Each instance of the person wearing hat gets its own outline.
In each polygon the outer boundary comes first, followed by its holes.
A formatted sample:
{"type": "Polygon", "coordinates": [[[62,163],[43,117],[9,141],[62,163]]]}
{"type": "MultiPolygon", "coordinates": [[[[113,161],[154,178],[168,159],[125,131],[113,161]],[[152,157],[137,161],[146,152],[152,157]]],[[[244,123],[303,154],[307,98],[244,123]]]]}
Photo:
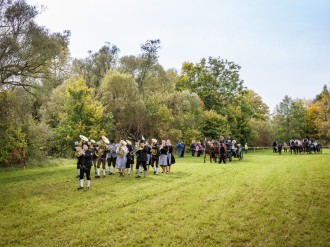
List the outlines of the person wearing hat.
{"type": "Polygon", "coordinates": [[[106,173],[106,162],[107,148],[108,150],[107,144],[109,144],[109,140],[104,136],[103,136],[101,137],[100,138],[100,143],[98,147],[97,148],[98,153],[97,168],[97,176],[96,174],[95,178],[100,178],[100,167],[102,163],[103,174],[103,177],[105,177],[106,173]]]}
{"type": "Polygon", "coordinates": [[[83,143],[88,141],[88,138],[83,135],[79,135],[80,140],[75,142],[75,147],[74,149],[76,153],[77,161],[77,174],[76,178],[80,178],[80,166],[82,165],[83,161],[83,156],[81,155],[83,150],[83,143]]]}
{"type": "Polygon", "coordinates": [[[126,168],[127,158],[126,156],[128,152],[127,145],[127,143],[123,140],[121,140],[119,144],[119,146],[116,151],[117,155],[116,166],[119,170],[120,176],[124,176],[124,171],[126,168]]]}
{"type": "Polygon", "coordinates": [[[116,151],[119,145],[115,143],[114,139],[110,140],[110,144],[108,146],[107,160],[108,164],[108,175],[115,175],[116,173],[116,163],[117,155],[116,151]],[[111,171],[111,166],[113,167],[113,171],[111,171]]]}
{"type": "Polygon", "coordinates": [[[151,165],[154,171],[154,175],[158,175],[158,169],[159,153],[159,144],[158,146],[157,141],[156,139],[152,139],[151,146],[151,165]]]}
{"type": "Polygon", "coordinates": [[[164,140],[162,140],[162,142],[160,146],[160,153],[159,160],[159,164],[162,168],[162,173],[167,173],[168,159],[168,146],[166,145],[166,141],[164,140]]]}
{"type": "Polygon", "coordinates": [[[83,148],[81,152],[82,161],[83,161],[80,166],[80,185],[78,188],[78,190],[82,190],[84,187],[84,175],[86,175],[87,183],[87,189],[91,188],[90,187],[91,181],[90,172],[92,164],[92,157],[93,155],[91,150],[90,150],[87,142],[86,141],[83,145],[83,148]]]}
{"type": "Polygon", "coordinates": [[[77,161],[77,174],[76,178],[79,178],[80,180],[80,166],[83,164],[82,147],[83,146],[82,143],[75,142],[75,149],[74,149],[76,153],[77,161]]]}
{"type": "Polygon", "coordinates": [[[127,155],[127,160],[126,167],[127,173],[129,176],[132,169],[133,171],[134,159],[134,154],[132,154],[133,150],[133,147],[131,141],[127,140],[126,140],[128,152],[127,155]]]}
{"type": "Polygon", "coordinates": [[[140,168],[141,164],[143,166],[144,176],[145,177],[146,177],[147,171],[147,162],[148,158],[147,153],[147,147],[144,142],[145,141],[140,141],[138,149],[136,152],[136,168],[137,174],[136,178],[140,178],[140,168]]]}
{"type": "Polygon", "coordinates": [[[90,150],[91,150],[93,155],[92,156],[92,161],[94,169],[95,175],[97,174],[97,161],[96,148],[96,144],[95,140],[91,139],[90,142],[90,150]]]}

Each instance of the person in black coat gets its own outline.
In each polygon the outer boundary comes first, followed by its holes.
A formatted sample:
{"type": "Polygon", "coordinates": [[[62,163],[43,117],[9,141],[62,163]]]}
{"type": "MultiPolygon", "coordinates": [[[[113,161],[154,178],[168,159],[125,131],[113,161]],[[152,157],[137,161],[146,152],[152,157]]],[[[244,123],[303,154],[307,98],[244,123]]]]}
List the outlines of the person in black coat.
{"type": "Polygon", "coordinates": [[[225,144],[226,143],[220,143],[220,158],[219,163],[225,162],[224,163],[224,164],[226,163],[226,159],[227,147],[225,144]]]}
{"type": "Polygon", "coordinates": [[[93,152],[89,149],[88,143],[84,143],[83,146],[83,147],[80,153],[79,160],[81,160],[80,165],[80,187],[77,188],[80,190],[84,188],[84,175],[86,175],[87,183],[87,189],[91,188],[90,187],[91,181],[90,172],[92,165],[93,152]]]}
{"type": "Polygon", "coordinates": [[[146,177],[147,169],[147,163],[148,157],[147,152],[148,150],[146,145],[145,147],[144,141],[141,141],[139,144],[138,151],[136,151],[136,166],[137,174],[136,178],[140,178],[140,170],[139,168],[141,164],[143,167],[144,173],[144,177],[146,177]]]}
{"type": "Polygon", "coordinates": [[[132,154],[133,150],[133,147],[131,141],[127,140],[126,140],[128,152],[126,156],[127,156],[127,160],[126,167],[127,173],[129,176],[132,169],[133,171],[134,159],[134,155],[132,154]]]}
{"type": "Polygon", "coordinates": [[[171,165],[175,163],[175,159],[173,155],[173,147],[170,140],[168,140],[167,139],[166,144],[168,148],[168,161],[167,172],[170,172],[171,170],[171,165]]]}
{"type": "Polygon", "coordinates": [[[151,165],[154,171],[154,175],[158,175],[158,165],[160,153],[159,150],[159,144],[158,146],[157,141],[156,139],[152,139],[151,148],[151,165]]]}

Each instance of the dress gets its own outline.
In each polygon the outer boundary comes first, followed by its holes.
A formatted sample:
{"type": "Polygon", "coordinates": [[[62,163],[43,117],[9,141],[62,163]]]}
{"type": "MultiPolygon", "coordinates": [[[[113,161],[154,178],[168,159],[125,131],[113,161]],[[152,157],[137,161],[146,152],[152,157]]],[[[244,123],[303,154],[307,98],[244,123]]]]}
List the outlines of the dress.
{"type": "Polygon", "coordinates": [[[161,166],[167,166],[168,164],[168,155],[167,157],[168,150],[168,146],[164,146],[160,149],[159,164],[161,166]]]}
{"type": "Polygon", "coordinates": [[[123,147],[118,147],[116,151],[117,155],[116,166],[116,168],[121,169],[125,169],[126,167],[127,159],[126,155],[128,152],[128,150],[126,146],[121,146],[123,147]],[[122,151],[122,155],[121,153],[122,151]],[[121,149],[123,150],[120,150],[121,149]]]}

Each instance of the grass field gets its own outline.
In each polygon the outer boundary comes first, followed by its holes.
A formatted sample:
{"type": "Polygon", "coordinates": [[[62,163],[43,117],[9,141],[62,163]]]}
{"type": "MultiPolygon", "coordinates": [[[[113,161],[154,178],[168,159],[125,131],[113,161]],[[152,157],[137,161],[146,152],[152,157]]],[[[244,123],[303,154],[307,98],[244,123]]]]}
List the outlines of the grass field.
{"type": "Polygon", "coordinates": [[[269,150],[246,154],[243,160],[234,159],[230,164],[204,164],[202,158],[188,157],[177,159],[170,174],[155,176],[150,172],[146,178],[135,179],[133,175],[123,177],[111,176],[97,180],[93,179],[90,190],[78,191],[79,181],[75,178],[76,172],[75,160],[51,160],[26,169],[0,169],[0,246],[309,246],[330,246],[330,150],[323,150],[323,154],[302,155],[274,154],[269,150]]]}

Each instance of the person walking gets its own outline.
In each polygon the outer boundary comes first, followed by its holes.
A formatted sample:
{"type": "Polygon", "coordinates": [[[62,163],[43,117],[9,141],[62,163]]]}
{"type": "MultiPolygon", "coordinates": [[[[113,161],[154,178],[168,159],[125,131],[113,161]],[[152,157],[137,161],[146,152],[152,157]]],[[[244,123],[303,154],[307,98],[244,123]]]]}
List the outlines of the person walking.
{"type": "Polygon", "coordinates": [[[78,188],[78,190],[82,190],[84,187],[84,175],[86,175],[87,183],[87,189],[90,189],[91,181],[90,172],[92,165],[92,161],[93,155],[92,150],[89,149],[89,147],[88,143],[84,143],[83,145],[83,149],[81,150],[80,155],[82,158],[82,163],[80,163],[80,185],[78,188]]]}

